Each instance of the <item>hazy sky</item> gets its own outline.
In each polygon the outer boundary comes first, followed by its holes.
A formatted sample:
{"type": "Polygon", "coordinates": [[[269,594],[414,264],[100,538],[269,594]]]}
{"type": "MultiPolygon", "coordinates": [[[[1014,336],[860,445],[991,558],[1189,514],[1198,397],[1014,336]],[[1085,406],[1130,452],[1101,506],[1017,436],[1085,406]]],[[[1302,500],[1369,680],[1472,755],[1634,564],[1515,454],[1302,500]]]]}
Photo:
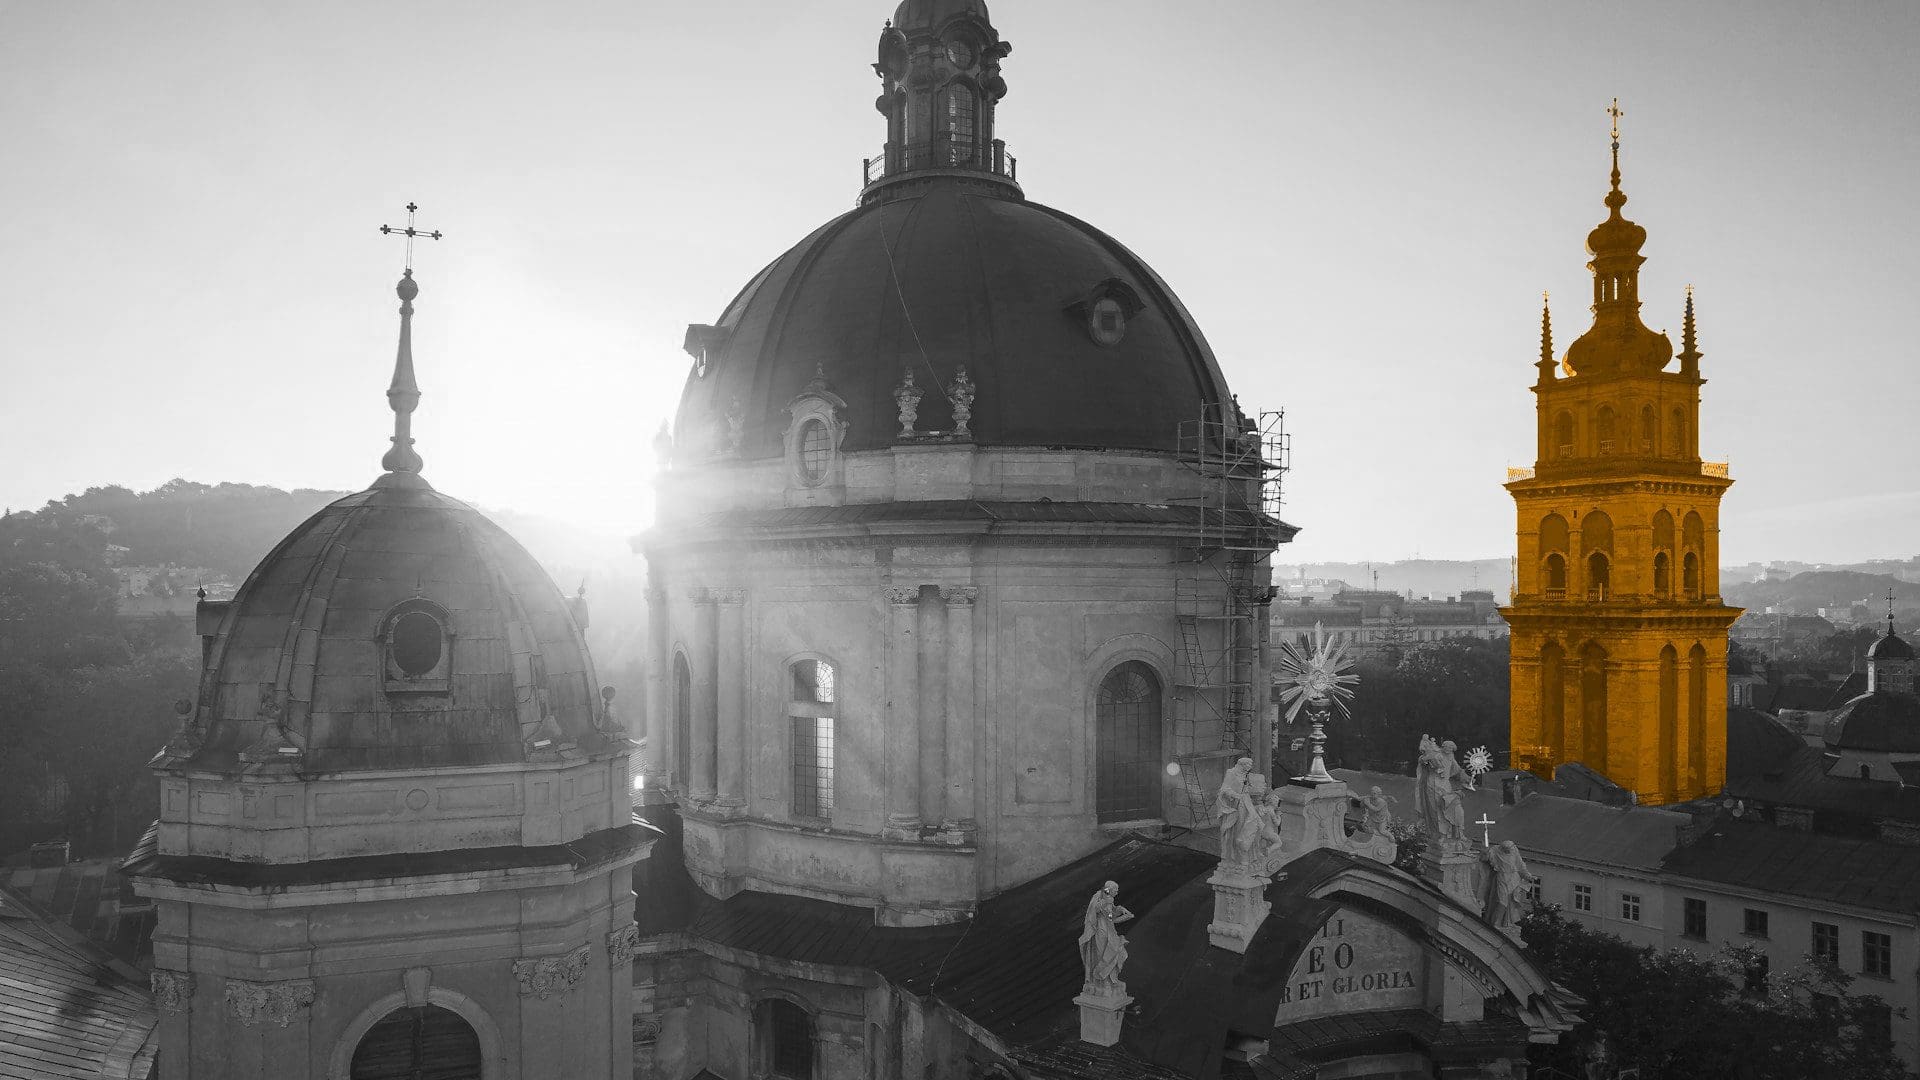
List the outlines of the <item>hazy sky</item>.
{"type": "MultiPolygon", "coordinates": [[[[992,16],[1013,50],[999,120],[1028,195],[1109,230],[1158,269],[1202,324],[1243,404],[1285,408],[1296,447],[1285,516],[1305,528],[1283,559],[1500,556],[1513,548],[1504,467],[1532,463],[1539,293],[1550,288],[1561,349],[1588,324],[1584,234],[1605,215],[1608,99],[1622,98],[1626,214],[1648,228],[1644,321],[1677,337],[1684,284],[1696,284],[1706,376],[1702,453],[1733,464],[1723,523],[1724,558],[1842,560],[1920,552],[1920,480],[1914,468],[1916,176],[1920,176],[1920,3],[1333,3],[998,0],[992,16]]],[[[883,143],[872,57],[887,1],[257,3],[0,2],[0,501],[20,509],[95,484],[151,487],[172,477],[356,489],[375,477],[386,440],[400,242],[376,233],[412,199],[447,239],[420,252],[416,353],[424,398],[415,426],[428,477],[449,494],[627,532],[649,520],[650,439],[685,378],[684,325],[712,320],[751,274],[856,198],[860,163],[883,143]]]]}

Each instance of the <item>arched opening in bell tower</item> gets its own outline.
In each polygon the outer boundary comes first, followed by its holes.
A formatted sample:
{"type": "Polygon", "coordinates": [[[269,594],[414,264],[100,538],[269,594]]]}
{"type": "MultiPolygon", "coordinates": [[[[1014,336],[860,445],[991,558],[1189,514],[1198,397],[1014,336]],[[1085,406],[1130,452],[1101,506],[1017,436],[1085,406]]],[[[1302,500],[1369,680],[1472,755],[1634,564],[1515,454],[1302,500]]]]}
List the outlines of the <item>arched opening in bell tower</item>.
{"type": "Polygon", "coordinates": [[[1660,764],[1660,790],[1670,798],[1676,793],[1678,780],[1677,756],[1680,748],[1679,727],[1679,654],[1670,643],[1660,652],[1658,674],[1658,709],[1660,764]]]}
{"type": "Polygon", "coordinates": [[[398,1008],[373,1025],[362,1037],[353,1054],[349,1076],[353,1080],[478,1080],[482,1075],[482,1056],[478,1035],[465,1019],[450,1010],[431,1005],[398,1008]]]}
{"type": "Polygon", "coordinates": [[[1550,642],[1542,649],[1539,675],[1540,695],[1541,736],[1550,762],[1557,764],[1565,758],[1565,651],[1557,642],[1550,642]]]}
{"type": "Polygon", "coordinates": [[[1687,782],[1690,791],[1699,793],[1704,785],[1705,766],[1707,709],[1706,649],[1697,642],[1688,653],[1688,677],[1687,782]]]}
{"type": "Polygon", "coordinates": [[[675,651],[672,681],[672,738],[673,770],[675,783],[684,792],[691,778],[691,704],[692,688],[690,667],[684,653],[675,651]]]}
{"type": "Polygon", "coordinates": [[[1581,688],[1581,761],[1596,772],[1606,773],[1608,746],[1607,716],[1608,678],[1608,652],[1596,642],[1589,642],[1582,650],[1580,662],[1581,688]]]}

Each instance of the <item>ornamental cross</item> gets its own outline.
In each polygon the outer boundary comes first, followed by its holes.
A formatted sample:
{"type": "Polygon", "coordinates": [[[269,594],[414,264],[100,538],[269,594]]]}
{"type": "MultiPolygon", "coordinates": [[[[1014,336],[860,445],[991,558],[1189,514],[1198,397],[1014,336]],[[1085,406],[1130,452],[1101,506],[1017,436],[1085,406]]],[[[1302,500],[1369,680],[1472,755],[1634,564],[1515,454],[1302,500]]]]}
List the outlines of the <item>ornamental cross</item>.
{"type": "Polygon", "coordinates": [[[410,273],[415,238],[423,238],[437,240],[442,239],[443,233],[437,230],[429,231],[416,228],[414,223],[417,205],[411,202],[404,207],[408,213],[407,223],[403,228],[383,224],[378,228],[382,234],[391,235],[397,234],[406,237],[405,268],[410,273]]]}
{"type": "Polygon", "coordinates": [[[1482,818],[1473,823],[1483,826],[1483,847],[1490,847],[1490,827],[1497,822],[1490,818],[1488,814],[1483,811],[1482,818]]]}
{"type": "Polygon", "coordinates": [[[1616,142],[1619,138],[1619,120],[1625,114],[1619,107],[1617,96],[1615,98],[1607,111],[1611,118],[1611,136],[1616,142]]]}

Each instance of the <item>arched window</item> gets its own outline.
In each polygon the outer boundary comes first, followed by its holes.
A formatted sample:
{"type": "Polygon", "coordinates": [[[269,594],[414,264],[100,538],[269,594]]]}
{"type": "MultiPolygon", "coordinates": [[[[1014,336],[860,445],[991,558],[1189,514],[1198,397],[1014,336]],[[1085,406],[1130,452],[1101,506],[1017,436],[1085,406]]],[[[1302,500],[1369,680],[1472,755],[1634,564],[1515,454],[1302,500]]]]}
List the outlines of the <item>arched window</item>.
{"type": "Polygon", "coordinates": [[[353,1053],[349,1075],[352,1080],[414,1080],[428,1076],[450,1080],[478,1080],[482,1074],[481,1050],[477,1034],[464,1018],[449,1010],[430,1005],[397,1009],[373,1025],[364,1035],[353,1053]]]}
{"type": "Polygon", "coordinates": [[[826,480],[829,474],[833,449],[831,432],[823,419],[817,417],[806,420],[800,427],[797,448],[797,463],[800,482],[809,487],[818,486],[826,480]]]}
{"type": "Polygon", "coordinates": [[[1596,453],[1603,456],[1611,454],[1615,451],[1616,428],[1615,413],[1610,406],[1602,405],[1596,414],[1595,423],[1596,453]]]}
{"type": "Polygon", "coordinates": [[[383,689],[388,693],[448,693],[451,682],[452,635],[448,611],[436,602],[416,597],[393,607],[382,620],[380,638],[382,657],[383,689]]]}
{"type": "Polygon", "coordinates": [[[1669,437],[1672,456],[1683,458],[1688,456],[1689,449],[1688,444],[1686,416],[1684,409],[1676,406],[1671,413],[1670,432],[1669,437]]]}
{"type": "Polygon", "coordinates": [[[1655,513],[1652,522],[1652,545],[1656,550],[1671,551],[1674,545],[1674,521],[1672,515],[1664,509],[1655,513]]]}
{"type": "Polygon", "coordinates": [[[1683,598],[1690,600],[1697,600],[1701,599],[1700,578],[1700,565],[1698,556],[1692,552],[1687,552],[1684,557],[1682,579],[1683,598]]]}
{"type": "Polygon", "coordinates": [[[1608,752],[1608,653],[1598,643],[1590,642],[1583,649],[1581,655],[1581,761],[1590,768],[1605,775],[1608,752]]]}
{"type": "Polygon", "coordinates": [[[691,743],[692,691],[690,667],[684,653],[676,651],[673,662],[672,693],[672,746],[674,781],[676,788],[684,795],[691,782],[691,743]]]}
{"type": "Polygon", "coordinates": [[[1148,664],[1129,660],[1113,668],[1100,683],[1096,703],[1096,818],[1103,823],[1157,818],[1162,815],[1158,778],[1161,758],[1162,698],[1160,682],[1148,664]]]}
{"type": "Polygon", "coordinates": [[[1653,593],[1660,598],[1671,598],[1671,572],[1670,557],[1666,551],[1657,551],[1654,557],[1653,566],[1653,593]]]}
{"type": "Polygon", "coordinates": [[[1644,456],[1652,456],[1658,452],[1658,438],[1656,414],[1651,404],[1642,405],[1640,413],[1640,434],[1639,453],[1644,456]]]}
{"type": "Polygon", "coordinates": [[[762,1002],[756,1012],[755,1021],[758,1065],[753,1074],[775,1080],[812,1080],[816,1076],[815,1063],[816,1056],[813,1018],[799,1004],[780,998],[771,998],[762,1002]]]}
{"type": "Polygon", "coordinates": [[[1544,592],[1548,600],[1565,600],[1567,585],[1567,566],[1565,558],[1558,552],[1553,552],[1547,556],[1543,566],[1544,592]]]}
{"type": "Polygon", "coordinates": [[[1589,554],[1587,562],[1587,600],[1596,602],[1607,600],[1610,596],[1610,562],[1604,552],[1594,551],[1589,554]]]}
{"type": "Polygon", "coordinates": [[[1569,459],[1574,456],[1574,421],[1570,412],[1562,411],[1557,416],[1554,423],[1554,438],[1557,458],[1569,459]]]}
{"type": "Polygon", "coordinates": [[[1706,649],[1696,642],[1688,654],[1687,723],[1686,737],[1688,766],[1687,771],[1689,790],[1694,793],[1713,794],[1703,790],[1705,779],[1706,732],[1709,721],[1707,714],[1707,688],[1706,649]]]}
{"type": "Polygon", "coordinates": [[[834,804],[835,719],[837,694],[835,668],[825,661],[807,658],[791,665],[788,713],[791,739],[792,813],[797,818],[828,819],[834,804]]]}
{"type": "Polygon", "coordinates": [[[975,160],[976,148],[977,99],[973,87],[961,82],[950,83],[942,95],[940,126],[946,146],[944,165],[953,166],[971,164],[975,160]]]}
{"type": "Polygon", "coordinates": [[[1660,652],[1658,664],[1658,734],[1660,754],[1659,772],[1661,792],[1669,801],[1678,795],[1678,759],[1682,744],[1679,734],[1680,721],[1679,702],[1679,653],[1670,643],[1660,652]]]}
{"type": "Polygon", "coordinates": [[[1564,681],[1565,651],[1558,643],[1550,642],[1542,650],[1539,678],[1540,684],[1542,737],[1550,762],[1556,765],[1565,758],[1565,694],[1564,681]]]}

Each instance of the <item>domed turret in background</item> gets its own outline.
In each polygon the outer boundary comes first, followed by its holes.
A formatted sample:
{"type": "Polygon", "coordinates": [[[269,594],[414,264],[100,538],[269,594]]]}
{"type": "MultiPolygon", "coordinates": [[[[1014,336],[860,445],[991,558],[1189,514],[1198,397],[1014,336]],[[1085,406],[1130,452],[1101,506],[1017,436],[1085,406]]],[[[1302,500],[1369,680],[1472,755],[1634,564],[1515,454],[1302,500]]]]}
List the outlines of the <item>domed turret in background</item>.
{"type": "Polygon", "coordinates": [[[629,866],[646,854],[652,831],[632,821],[628,788],[629,739],[604,706],[584,639],[585,601],[566,599],[530,555],[489,519],[426,483],[408,426],[418,399],[409,340],[416,285],[409,270],[400,283],[401,338],[389,400],[396,416],[394,442],[372,487],[323,508],[274,548],[230,601],[200,602],[203,667],[197,700],[153,764],[161,779],[161,819],[127,863],[139,892],[158,902],[154,982],[161,1008],[161,1054],[168,1076],[338,1077],[411,1075],[428,1063],[448,1075],[626,1076],[631,1068],[630,960],[635,931],[629,866]]]}

